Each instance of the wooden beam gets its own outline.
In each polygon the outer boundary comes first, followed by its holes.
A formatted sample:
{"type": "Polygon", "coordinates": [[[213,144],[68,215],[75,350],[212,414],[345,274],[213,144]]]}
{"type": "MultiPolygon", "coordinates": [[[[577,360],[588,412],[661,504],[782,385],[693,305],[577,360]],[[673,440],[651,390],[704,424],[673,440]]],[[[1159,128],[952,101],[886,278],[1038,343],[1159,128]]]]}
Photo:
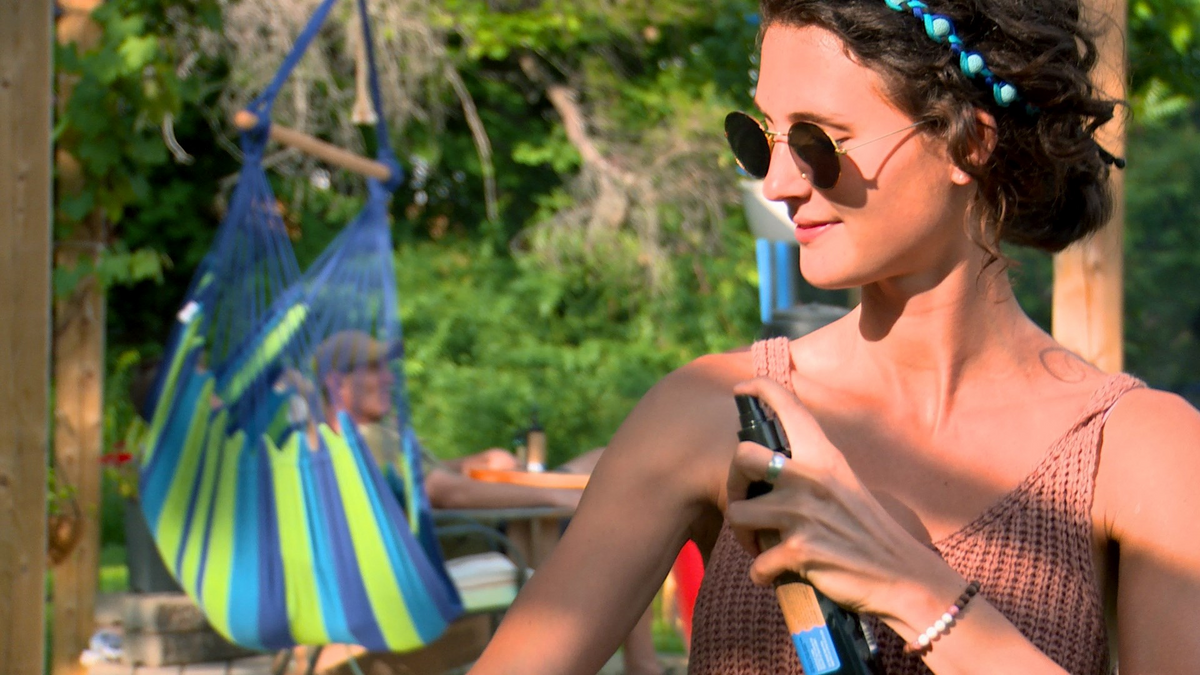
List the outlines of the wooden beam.
{"type": "Polygon", "coordinates": [[[0,411],[0,518],[0,675],[25,675],[43,672],[46,544],[46,478],[48,434],[51,199],[51,72],[52,0],[0,0],[0,411]]]}
{"type": "MultiPolygon", "coordinates": [[[[1114,211],[1110,222],[1092,238],[1071,247],[1055,257],[1052,326],[1054,337],[1068,348],[1103,370],[1114,373],[1123,369],[1123,282],[1124,180],[1123,171],[1113,169],[1111,181],[1114,198],[1114,211]]],[[[1094,77],[1097,86],[1110,97],[1124,100],[1127,94],[1126,73],[1127,0],[1085,0],[1088,13],[1104,29],[1098,43],[1101,58],[1094,77]]],[[[1118,117],[1101,129],[1096,138],[1108,150],[1118,156],[1125,156],[1125,109],[1118,109],[1118,117]]]]}
{"type": "MultiPolygon", "coordinates": [[[[53,675],[82,675],[85,671],[78,658],[93,634],[99,559],[100,465],[102,430],[105,311],[105,294],[93,274],[82,278],[69,295],[55,300],[53,378],[55,385],[54,412],[54,463],[63,483],[73,488],[78,510],[78,542],[67,558],[54,567],[53,637],[50,668],[53,675]]],[[[97,211],[75,226],[66,238],[56,243],[54,265],[67,269],[94,262],[105,240],[103,215],[97,211]]],[[[102,36],[100,27],[89,17],[103,0],[59,0],[63,12],[56,25],[56,38],[60,44],[76,43],[82,52],[95,47],[102,36]]],[[[60,192],[67,196],[82,189],[84,181],[79,163],[62,147],[56,155],[60,192]]],[[[61,78],[58,83],[59,105],[63,106],[72,94],[73,82],[61,78]]]]}
{"type": "MultiPolygon", "coordinates": [[[[54,452],[56,469],[63,482],[73,488],[80,518],[78,542],[67,558],[54,567],[53,639],[51,672],[55,675],[81,675],[86,671],[79,662],[79,655],[87,646],[93,631],[99,566],[100,458],[102,451],[102,430],[106,302],[103,291],[94,275],[83,277],[70,295],[54,302],[55,329],[53,371],[55,387],[54,406],[54,452]]],[[[89,216],[72,237],[56,244],[55,265],[69,268],[95,257],[96,245],[104,221],[99,213],[89,216]]]]}
{"type": "MultiPolygon", "coordinates": [[[[269,130],[269,138],[284,145],[295,148],[335,166],[384,182],[391,178],[391,169],[385,164],[344,149],[300,131],[272,123],[269,130]]],[[[244,110],[236,113],[233,120],[235,127],[244,131],[252,129],[260,122],[254,113],[244,110]]]]}

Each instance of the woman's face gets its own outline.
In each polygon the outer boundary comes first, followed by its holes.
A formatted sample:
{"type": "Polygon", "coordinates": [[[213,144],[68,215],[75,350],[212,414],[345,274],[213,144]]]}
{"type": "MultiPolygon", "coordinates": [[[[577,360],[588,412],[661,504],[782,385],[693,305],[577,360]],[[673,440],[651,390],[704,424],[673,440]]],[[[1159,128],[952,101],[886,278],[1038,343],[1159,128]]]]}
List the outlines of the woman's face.
{"type": "Polygon", "coordinates": [[[840,157],[841,175],[834,187],[817,191],[805,177],[782,136],[775,145],[763,190],[768,199],[785,202],[797,230],[802,274],[813,285],[824,288],[843,288],[890,280],[913,280],[922,286],[933,283],[963,262],[973,246],[962,224],[973,188],[968,177],[951,163],[943,142],[917,129],[901,132],[855,149],[856,145],[902,129],[914,123],[886,98],[883,80],[873,71],[852,60],[837,37],[822,28],[775,25],[767,29],[763,39],[756,101],[769,131],[786,132],[796,120],[815,123],[849,153],[840,157]]]}

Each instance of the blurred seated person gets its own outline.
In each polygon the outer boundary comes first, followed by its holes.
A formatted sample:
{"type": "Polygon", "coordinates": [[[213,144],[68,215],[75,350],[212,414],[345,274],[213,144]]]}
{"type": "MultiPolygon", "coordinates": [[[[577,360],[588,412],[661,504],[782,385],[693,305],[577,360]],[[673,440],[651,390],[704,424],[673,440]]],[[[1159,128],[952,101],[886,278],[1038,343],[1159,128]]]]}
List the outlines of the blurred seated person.
{"type": "MultiPolygon", "coordinates": [[[[389,346],[361,331],[342,331],[325,340],[315,351],[316,371],[321,384],[325,418],[335,431],[341,433],[338,412],[343,412],[355,423],[378,465],[385,468],[399,457],[400,436],[392,408],[393,373],[388,364],[403,353],[399,341],[389,346]]],[[[465,473],[472,468],[510,470],[520,468],[520,463],[513,453],[500,448],[490,448],[458,459],[440,460],[421,447],[425,490],[434,509],[492,509],[546,506],[576,508],[582,491],[473,480],[465,473]]],[[[652,632],[652,611],[648,608],[624,643],[623,661],[626,675],[660,675],[663,671],[654,648],[652,632]]],[[[589,475],[603,451],[603,447],[592,450],[560,466],[558,471],[589,475]]]]}
{"type": "MultiPolygon", "coordinates": [[[[400,450],[398,426],[392,414],[392,391],[395,378],[387,363],[401,354],[400,343],[388,346],[361,331],[342,331],[325,340],[316,351],[317,373],[321,383],[325,419],[335,431],[341,432],[337,412],[343,412],[354,421],[379,467],[389,466],[398,458],[400,450]]],[[[433,457],[426,449],[420,447],[425,488],[432,507],[442,509],[511,508],[543,506],[575,508],[582,493],[578,490],[556,489],[473,480],[467,476],[467,470],[475,468],[502,470],[518,469],[521,465],[513,453],[500,448],[490,448],[461,458],[445,460],[433,457]]],[[[590,473],[602,449],[597,448],[562,466],[561,470],[576,473],[590,473]]]]}

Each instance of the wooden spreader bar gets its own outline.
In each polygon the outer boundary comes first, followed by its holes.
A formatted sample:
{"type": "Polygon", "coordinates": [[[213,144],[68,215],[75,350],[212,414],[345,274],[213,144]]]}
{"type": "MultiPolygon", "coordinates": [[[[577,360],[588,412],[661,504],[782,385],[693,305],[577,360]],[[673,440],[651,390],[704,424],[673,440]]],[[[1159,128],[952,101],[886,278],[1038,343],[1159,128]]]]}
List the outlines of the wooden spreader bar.
{"type": "MultiPolygon", "coordinates": [[[[383,182],[388,181],[391,177],[391,169],[385,164],[339,147],[300,131],[272,123],[269,132],[270,139],[309,154],[328,163],[383,182]]],[[[234,125],[241,130],[252,130],[259,122],[258,116],[251,112],[243,110],[234,115],[234,125]]]]}

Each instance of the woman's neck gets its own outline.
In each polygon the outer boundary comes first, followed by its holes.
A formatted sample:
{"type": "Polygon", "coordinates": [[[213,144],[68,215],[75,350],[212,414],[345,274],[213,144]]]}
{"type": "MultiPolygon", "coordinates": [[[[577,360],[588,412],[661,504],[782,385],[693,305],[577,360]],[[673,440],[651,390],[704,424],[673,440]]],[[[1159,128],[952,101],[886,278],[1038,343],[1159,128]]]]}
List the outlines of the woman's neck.
{"type": "Polygon", "coordinates": [[[1031,322],[1018,305],[1006,273],[995,265],[984,270],[982,258],[956,266],[937,277],[892,279],[864,287],[857,315],[858,340],[853,341],[853,362],[862,366],[864,375],[883,386],[885,393],[925,402],[921,416],[934,426],[951,411],[964,381],[1018,376],[1031,367],[1027,346],[1044,334],[1031,322]]]}

